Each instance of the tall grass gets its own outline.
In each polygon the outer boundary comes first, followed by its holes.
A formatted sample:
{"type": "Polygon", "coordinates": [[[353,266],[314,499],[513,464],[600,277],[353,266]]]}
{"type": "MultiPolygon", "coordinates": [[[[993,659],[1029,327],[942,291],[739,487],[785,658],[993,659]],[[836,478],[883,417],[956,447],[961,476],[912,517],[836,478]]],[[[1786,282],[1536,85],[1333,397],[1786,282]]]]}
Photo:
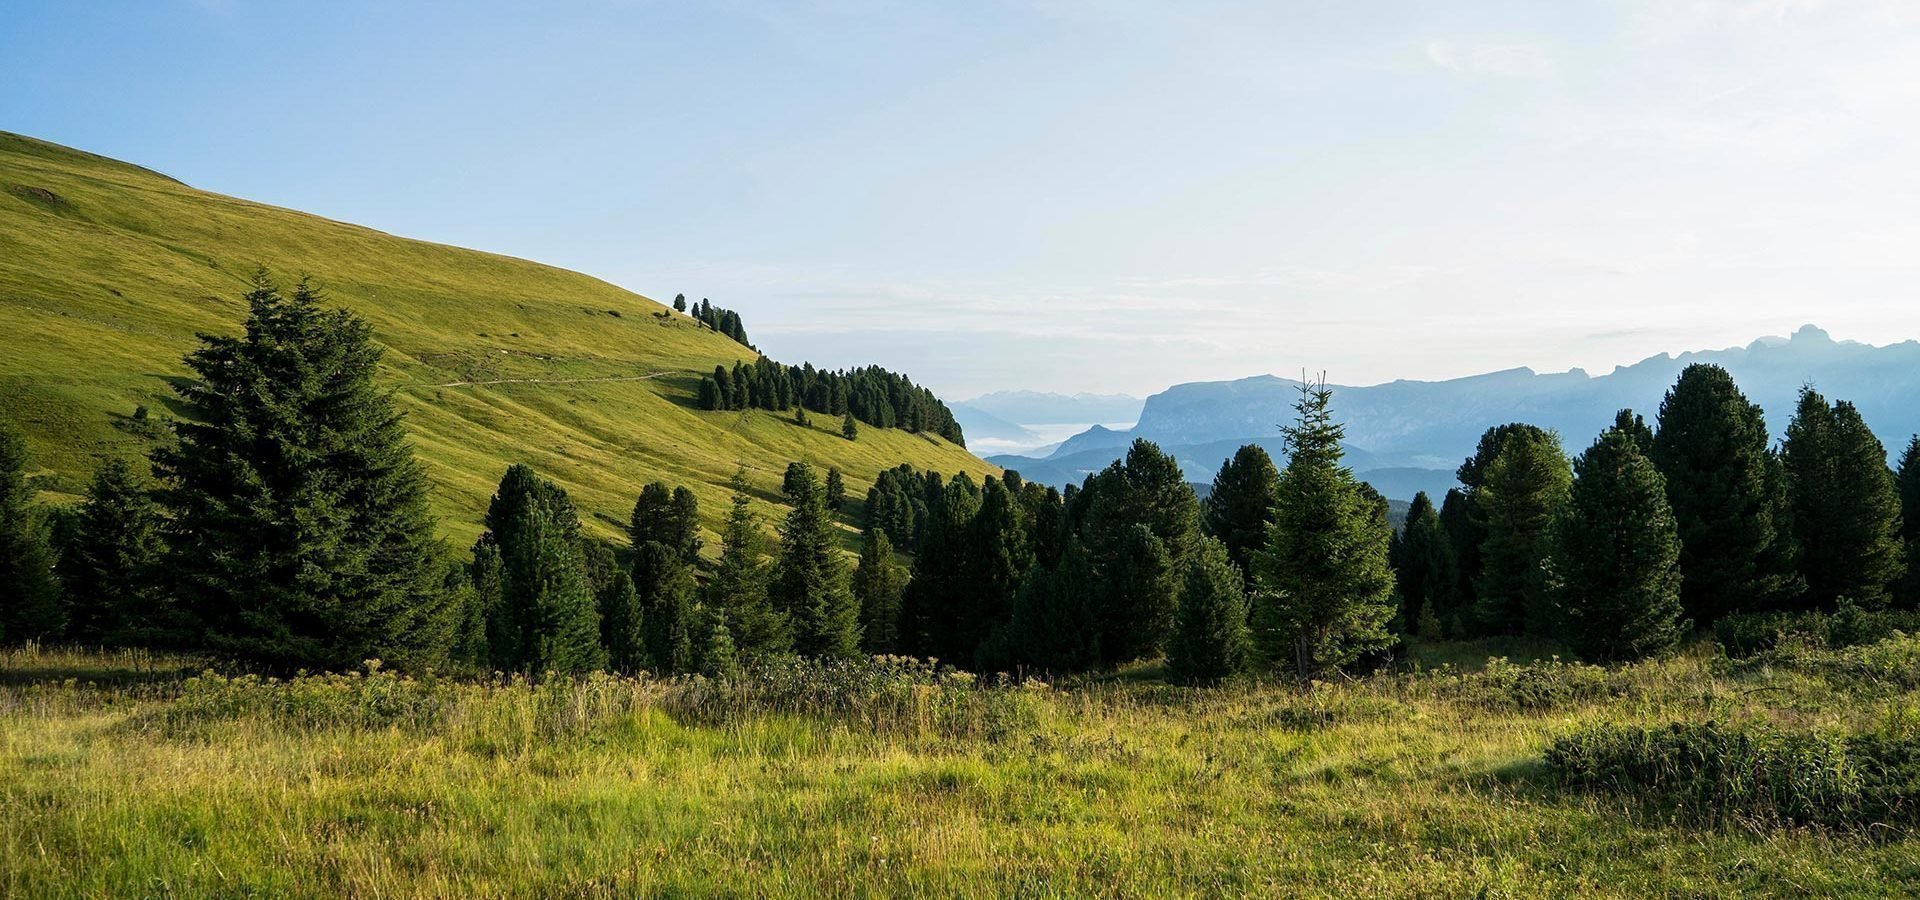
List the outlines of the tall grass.
{"type": "Polygon", "coordinates": [[[380,669],[281,680],[207,672],[194,660],[34,648],[0,655],[0,896],[603,896],[708,895],[1209,896],[1218,894],[1420,896],[1883,894],[1907,892],[1920,871],[1920,845],[1898,816],[1870,829],[1664,816],[1609,790],[1568,784],[1546,762],[1557,742],[1598,729],[1655,731],[1711,721],[1822,735],[1889,735],[1914,689],[1774,665],[1734,666],[1706,651],[1629,667],[1602,669],[1558,662],[1468,664],[1457,645],[1447,666],[1309,686],[1253,681],[1200,690],[1126,679],[1023,683],[982,680],[908,661],[773,666],[738,679],[407,677],[380,669]]]}

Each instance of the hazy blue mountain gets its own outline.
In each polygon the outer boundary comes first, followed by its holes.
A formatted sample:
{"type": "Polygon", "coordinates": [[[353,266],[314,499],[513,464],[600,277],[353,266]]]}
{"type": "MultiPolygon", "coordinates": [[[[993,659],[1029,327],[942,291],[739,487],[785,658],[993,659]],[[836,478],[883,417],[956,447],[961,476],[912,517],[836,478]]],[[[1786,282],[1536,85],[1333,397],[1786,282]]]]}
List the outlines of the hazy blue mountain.
{"type": "Polygon", "coordinates": [[[1139,418],[1144,400],[1123,394],[1103,394],[1079,393],[1071,395],[1028,391],[999,391],[966,401],[962,404],[1020,425],[1053,424],[1133,423],[1139,418]]]}
{"type": "MultiPolygon", "coordinates": [[[[1597,377],[1580,370],[1542,375],[1524,367],[1438,382],[1400,381],[1364,387],[1337,386],[1333,403],[1354,453],[1348,464],[1389,498],[1408,499],[1416,489],[1438,496],[1452,481],[1451,470],[1470,453],[1487,427],[1518,420],[1558,430],[1570,453],[1585,448],[1621,408],[1632,408],[1653,420],[1662,397],[1682,368],[1694,362],[1716,363],[1728,369],[1751,398],[1763,406],[1776,438],[1783,432],[1801,385],[1812,383],[1831,399],[1852,400],[1891,452],[1920,430],[1920,344],[1912,341],[1881,347],[1835,340],[1810,324],[1788,338],[1763,338],[1743,347],[1656,356],[1597,377]]],[[[1135,437],[1147,437],[1176,455],[1190,481],[1209,480],[1227,451],[1253,438],[1278,454],[1278,425],[1290,420],[1299,385],[1292,379],[1258,376],[1233,381],[1181,384],[1148,398],[1133,430],[1091,429],[1073,438],[1046,460],[995,459],[995,463],[1048,483],[1080,480],[1071,472],[1102,468],[1135,437]]]]}
{"type": "Polygon", "coordinates": [[[1034,448],[1044,445],[1047,441],[1043,436],[1020,425],[983,410],[961,403],[948,404],[969,442],[981,441],[984,449],[1000,447],[1034,448]]]}

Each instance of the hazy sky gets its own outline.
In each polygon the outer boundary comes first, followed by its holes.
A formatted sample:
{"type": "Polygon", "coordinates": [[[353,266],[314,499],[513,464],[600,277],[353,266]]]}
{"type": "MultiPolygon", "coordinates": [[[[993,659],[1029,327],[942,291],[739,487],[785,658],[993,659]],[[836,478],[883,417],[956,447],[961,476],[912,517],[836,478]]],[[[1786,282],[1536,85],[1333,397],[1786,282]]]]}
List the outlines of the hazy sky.
{"type": "Polygon", "coordinates": [[[518,255],[585,271],[661,299],[682,292],[743,311],[753,339],[776,359],[898,367],[952,398],[1001,387],[1148,392],[1180,381],[1326,369],[1338,383],[1455,376],[1511,366],[1605,369],[1661,351],[1726,346],[1816,321],[1839,337],[1885,343],[1920,336],[1920,1],[1606,0],[1599,2],[1258,2],[1075,0],[481,3],[7,0],[0,16],[0,126],[143,164],[202,187],[429,239],[518,255]]]}

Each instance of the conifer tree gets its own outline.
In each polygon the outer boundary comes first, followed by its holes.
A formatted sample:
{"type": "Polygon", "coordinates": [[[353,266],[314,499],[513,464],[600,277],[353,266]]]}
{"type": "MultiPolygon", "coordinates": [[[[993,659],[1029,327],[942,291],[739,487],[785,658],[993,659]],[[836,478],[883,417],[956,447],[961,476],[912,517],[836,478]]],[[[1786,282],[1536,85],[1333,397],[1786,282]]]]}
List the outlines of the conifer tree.
{"type": "Polygon", "coordinates": [[[1240,569],[1247,584],[1252,584],[1251,557],[1264,545],[1276,502],[1279,473],[1272,459],[1265,449],[1255,444],[1246,444],[1223,463],[1214,480],[1208,497],[1202,504],[1201,525],[1205,533],[1220,540],[1224,545],[1231,561],[1240,569]]]}
{"type": "Polygon", "coordinates": [[[615,671],[630,673],[646,668],[648,663],[644,615],[633,581],[626,571],[617,571],[598,599],[602,645],[606,648],[608,666],[615,671]]]}
{"type": "Polygon", "coordinates": [[[690,568],[680,555],[664,544],[649,541],[635,548],[632,578],[639,608],[648,665],[660,672],[690,672],[696,668],[696,643],[703,637],[695,594],[696,584],[690,568]]]}
{"type": "Polygon", "coordinates": [[[1436,542],[1435,568],[1429,571],[1430,580],[1426,596],[1445,637],[1458,638],[1468,631],[1465,617],[1471,606],[1472,591],[1469,577],[1461,560],[1461,547],[1473,545],[1478,533],[1471,522],[1470,503],[1463,489],[1451,488],[1445,495],[1439,513],[1441,540],[1436,542]]]}
{"type": "Polygon", "coordinates": [[[1623,408],[1617,412],[1613,429],[1627,435],[1635,444],[1643,456],[1651,461],[1655,436],[1652,428],[1647,425],[1643,417],[1629,409],[1623,408]]]}
{"type": "Polygon", "coordinates": [[[1477,627],[1472,608],[1479,602],[1478,587],[1484,564],[1484,545],[1487,537],[1478,508],[1477,495],[1485,476],[1485,472],[1509,437],[1517,434],[1528,440],[1545,441],[1547,433],[1536,425],[1512,422],[1490,428],[1483,433],[1472,456],[1467,458],[1455,472],[1461,486],[1457,520],[1448,520],[1449,538],[1458,579],[1458,600],[1461,610],[1460,623],[1467,631],[1477,627]]]}
{"type": "Polygon", "coordinates": [[[966,473],[959,473],[949,482],[931,474],[926,480],[927,508],[921,519],[920,540],[912,578],[903,599],[901,644],[910,654],[970,662],[975,647],[961,641],[959,629],[962,612],[970,607],[972,578],[968,537],[972,521],[981,507],[981,492],[966,473]]]}
{"type": "Polygon", "coordinates": [[[742,408],[734,402],[735,392],[732,376],[724,366],[716,365],[711,379],[715,386],[715,392],[717,400],[717,409],[730,410],[742,408]]]}
{"type": "Polygon", "coordinates": [[[724,394],[714,377],[708,376],[702,378],[698,391],[698,403],[701,409],[712,411],[724,409],[726,404],[723,399],[724,394]]]}
{"type": "Polygon", "coordinates": [[[698,505],[696,496],[685,487],[676,487],[670,491],[663,482],[653,482],[643,487],[630,518],[629,536],[635,548],[649,542],[659,543],[676,553],[687,564],[696,564],[702,543],[698,530],[698,505]]]}
{"type": "Polygon", "coordinates": [[[427,480],[415,460],[392,397],[372,380],[382,355],[365,322],[344,309],[327,309],[304,280],[285,298],[262,272],[246,298],[250,310],[242,337],[201,335],[201,347],[185,359],[196,378],[176,387],[189,412],[175,427],[177,443],[154,452],[170,517],[168,569],[183,605],[197,617],[212,650],[280,668],[346,669],[374,656],[400,666],[429,666],[444,658],[460,611],[444,595],[442,552],[427,504],[427,480]]]}
{"type": "Polygon", "coordinates": [[[65,625],[59,586],[53,571],[53,553],[46,534],[33,514],[31,493],[24,480],[27,457],[24,439],[6,423],[0,423],[0,638],[14,643],[58,637],[65,625]]]}
{"type": "Polygon", "coordinates": [[[727,626],[730,640],[738,656],[747,660],[760,659],[788,652],[792,645],[791,630],[786,617],[771,607],[767,593],[766,540],[751,510],[749,488],[742,470],[732,478],[733,497],[728,517],[722,533],[722,551],[713,576],[706,586],[705,601],[713,616],[727,626]]]}
{"type": "Polygon", "coordinates": [[[1393,581],[1387,558],[1390,531],[1350,470],[1342,464],[1344,427],[1334,421],[1330,408],[1332,393],[1323,381],[1302,385],[1295,423],[1283,429],[1291,456],[1280,478],[1275,514],[1266,548],[1256,556],[1256,579],[1260,590],[1252,615],[1255,645],[1269,664],[1290,668],[1303,679],[1352,661],[1362,653],[1391,644],[1387,626],[1395,611],[1392,599],[1393,581]]]}
{"type": "Polygon", "coordinates": [[[688,304],[684,294],[676,294],[673,303],[673,307],[677,312],[686,313],[688,304]]]}
{"type": "Polygon", "coordinates": [[[1533,633],[1550,635],[1556,632],[1543,562],[1549,557],[1552,523],[1565,504],[1571,484],[1571,472],[1557,436],[1551,432],[1515,430],[1506,437],[1490,464],[1482,472],[1481,483],[1473,495],[1476,526],[1485,536],[1482,546],[1482,571],[1476,583],[1475,615],[1483,631],[1499,634],[1533,633]]]}
{"type": "Polygon", "coordinates": [[[159,588],[162,519],[146,485],[139,481],[126,461],[112,458],[97,471],[77,516],[75,533],[63,552],[59,567],[67,604],[68,638],[81,643],[156,647],[179,646],[188,638],[172,615],[170,595],[159,588]]]}
{"type": "Polygon", "coordinates": [[[1852,404],[1842,400],[1830,405],[1810,386],[1801,390],[1797,413],[1788,428],[1781,456],[1791,496],[1792,522],[1800,554],[1800,567],[1808,588],[1803,602],[1830,609],[1843,597],[1870,609],[1886,605],[1890,587],[1903,573],[1905,549],[1901,543],[1900,494],[1887,465],[1885,451],[1852,404]]]}
{"type": "Polygon", "coordinates": [[[1391,540],[1389,556],[1394,570],[1399,599],[1399,619],[1401,630],[1416,634],[1422,617],[1430,615],[1438,622],[1439,614],[1430,604],[1429,595],[1435,588],[1442,588],[1451,578],[1435,571],[1442,563],[1442,550],[1436,545],[1445,540],[1439,516],[1426,493],[1421,491],[1412,499],[1402,530],[1391,540]]]}
{"type": "Polygon", "coordinates": [[[824,490],[810,468],[801,462],[792,470],[790,498],[793,506],[781,526],[781,552],[770,593],[774,608],[784,613],[791,625],[794,649],[802,655],[818,657],[847,657],[859,652],[859,610],[850,592],[843,563],[832,543],[831,520],[825,505],[824,490]]]}
{"type": "Polygon", "coordinates": [[[494,608],[488,630],[490,651],[496,668],[529,673],[577,673],[604,667],[606,659],[602,644],[597,600],[591,588],[582,555],[578,516],[564,489],[537,476],[528,466],[515,464],[508,469],[488,509],[485,533],[475,548],[476,593],[495,554],[498,559],[499,598],[481,600],[494,608]]]}
{"type": "Polygon", "coordinates": [[[901,651],[899,640],[901,604],[908,573],[894,558],[893,547],[884,529],[871,529],[866,534],[861,556],[853,577],[853,593],[860,606],[862,627],[861,646],[864,652],[871,654],[893,654],[901,651]]]}
{"type": "Polygon", "coordinates": [[[1175,622],[1167,647],[1167,667],[1174,680],[1192,684],[1215,683],[1246,668],[1249,654],[1248,610],[1242,575],[1229,559],[1224,543],[1209,537],[1201,541],[1188,559],[1182,576],[1175,622]]]}
{"type": "Polygon", "coordinates": [[[1680,544],[1663,477],[1642,450],[1642,438],[1629,419],[1604,432],[1590,448],[1573,461],[1574,477],[1568,501],[1554,523],[1551,564],[1553,592],[1567,642],[1583,657],[1599,661],[1634,660],[1673,648],[1685,633],[1680,596],[1680,544]]]}
{"type": "Polygon", "coordinates": [[[1100,666],[1108,668],[1156,653],[1164,643],[1177,603],[1175,575],[1199,537],[1199,506],[1176,461],[1149,440],[1135,440],[1125,458],[1086,480],[1066,513],[1089,558],[1095,583],[1090,598],[1100,632],[1092,646],[1098,649],[1100,666]]]}
{"type": "Polygon", "coordinates": [[[1905,548],[1905,571],[1894,592],[1897,600],[1905,609],[1920,606],[1920,435],[1914,435],[1902,453],[1896,475],[1896,485],[1900,499],[1902,515],[1902,537],[1905,548]]]}
{"type": "Polygon", "coordinates": [[[1003,480],[990,476],[984,481],[979,508],[965,527],[959,585],[950,652],[955,660],[978,662],[982,645],[1008,621],[1017,591],[1035,562],[1025,509],[1003,480]]]}
{"type": "Polygon", "coordinates": [[[836,467],[830,467],[828,471],[825,486],[825,501],[828,511],[839,512],[845,504],[846,492],[844,477],[840,469],[836,467]]]}
{"type": "Polygon", "coordinates": [[[1663,400],[1658,414],[1653,459],[1667,482],[1669,500],[1678,524],[1681,543],[1682,597],[1686,615],[1698,627],[1705,627],[1721,616],[1742,609],[1775,605],[1799,593],[1804,585],[1794,573],[1790,512],[1780,496],[1784,482],[1777,459],[1767,451],[1768,433],[1760,407],[1748,401],[1725,370],[1715,365],[1693,364],[1684,369],[1663,400]]]}
{"type": "Polygon", "coordinates": [[[1077,536],[1069,536],[1056,566],[1049,569],[1035,568],[1023,583],[1015,599],[1013,614],[1000,643],[1007,662],[1048,672],[1076,672],[1100,667],[1102,658],[1095,594],[1098,587],[1093,558],[1077,536]]]}
{"type": "Polygon", "coordinates": [[[842,436],[847,440],[852,441],[856,440],[858,436],[858,426],[853,414],[850,410],[844,416],[842,420],[841,429],[842,436]]]}

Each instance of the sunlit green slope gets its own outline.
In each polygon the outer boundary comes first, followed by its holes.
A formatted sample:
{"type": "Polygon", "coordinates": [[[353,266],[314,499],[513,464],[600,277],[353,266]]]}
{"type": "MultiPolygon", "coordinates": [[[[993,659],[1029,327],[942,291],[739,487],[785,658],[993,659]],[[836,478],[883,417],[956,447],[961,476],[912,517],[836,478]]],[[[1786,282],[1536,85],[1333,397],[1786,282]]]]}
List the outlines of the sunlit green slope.
{"type": "Polygon", "coordinates": [[[364,315],[388,349],[384,376],[398,391],[420,454],[436,485],[435,503],[450,539],[471,541],[493,486],[508,463],[527,462],[566,486],[596,530],[612,536],[642,484],[659,478],[697,491],[710,528],[724,509],[728,476],[743,464],[765,500],[774,497],[781,470],[794,459],[842,467],[857,498],[877,471],[903,462],[944,472],[990,472],[992,467],[940,438],[868,426],[850,443],[825,416],[806,428],[774,413],[704,412],[693,404],[699,374],[753,353],[653,301],[588,276],[518,259],[401,238],[349,224],[200,191],[148,170],[0,131],[0,412],[25,430],[39,470],[36,484],[53,493],[76,493],[100,458],[142,453],[157,432],[129,418],[143,404],[158,417],[175,414],[167,379],[186,373],[180,361],[198,331],[237,332],[248,278],[262,264],[280,275],[310,274],[331,300],[364,315]]]}

